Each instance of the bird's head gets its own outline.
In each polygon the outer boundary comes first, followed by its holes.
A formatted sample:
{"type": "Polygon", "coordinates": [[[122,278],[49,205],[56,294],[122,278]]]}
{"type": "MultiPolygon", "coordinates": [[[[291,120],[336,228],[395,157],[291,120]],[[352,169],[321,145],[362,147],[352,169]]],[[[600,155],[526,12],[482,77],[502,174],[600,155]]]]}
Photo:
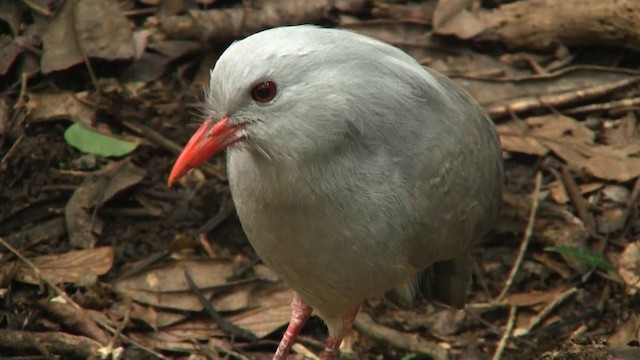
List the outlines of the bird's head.
{"type": "Polygon", "coordinates": [[[341,144],[353,133],[362,133],[374,128],[364,119],[379,118],[393,119],[395,114],[388,113],[389,101],[407,102],[411,101],[402,90],[402,80],[390,75],[391,70],[380,61],[380,57],[395,55],[402,57],[398,61],[410,61],[407,55],[387,45],[350,32],[306,26],[293,26],[273,29],[261,32],[233,44],[222,54],[211,72],[210,84],[205,101],[207,117],[185,147],[175,164],[169,178],[169,185],[211,156],[227,148],[231,151],[250,151],[271,161],[298,161],[323,154],[341,144]],[[398,90],[389,92],[382,89],[398,90]]]}

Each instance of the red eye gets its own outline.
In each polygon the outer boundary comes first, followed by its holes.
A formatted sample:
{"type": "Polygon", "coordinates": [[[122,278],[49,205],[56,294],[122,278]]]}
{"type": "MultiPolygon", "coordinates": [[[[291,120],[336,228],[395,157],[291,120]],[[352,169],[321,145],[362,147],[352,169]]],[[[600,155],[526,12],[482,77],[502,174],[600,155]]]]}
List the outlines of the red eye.
{"type": "Polygon", "coordinates": [[[277,88],[275,83],[271,81],[265,81],[254,86],[251,91],[251,97],[257,102],[261,103],[265,103],[271,101],[275,96],[277,92],[277,88]]]}

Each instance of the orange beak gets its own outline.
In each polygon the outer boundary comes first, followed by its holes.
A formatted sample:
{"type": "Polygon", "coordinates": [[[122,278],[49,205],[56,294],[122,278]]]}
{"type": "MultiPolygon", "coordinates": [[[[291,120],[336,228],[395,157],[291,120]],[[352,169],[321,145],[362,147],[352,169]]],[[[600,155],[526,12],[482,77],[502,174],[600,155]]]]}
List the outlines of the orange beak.
{"type": "Polygon", "coordinates": [[[202,163],[208,158],[212,156],[234,143],[245,138],[240,130],[243,125],[231,125],[229,122],[229,117],[225,116],[217,123],[211,118],[206,119],[194,134],[186,145],[176,161],[172,169],[168,179],[168,186],[172,186],[175,182],[185,175],[188,171],[202,163]]]}

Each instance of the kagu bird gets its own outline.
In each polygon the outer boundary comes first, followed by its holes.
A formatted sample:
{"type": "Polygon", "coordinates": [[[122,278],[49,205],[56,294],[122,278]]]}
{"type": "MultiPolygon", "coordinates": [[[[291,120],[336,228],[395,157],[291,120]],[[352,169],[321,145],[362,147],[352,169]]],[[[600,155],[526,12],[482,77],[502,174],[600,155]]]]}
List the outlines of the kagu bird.
{"type": "Polygon", "coordinates": [[[255,251],[297,294],[292,303],[292,318],[273,359],[284,359],[312,310],[325,322],[330,332],[322,358],[333,359],[364,298],[385,294],[407,306],[426,296],[457,307],[463,307],[471,279],[469,254],[472,243],[488,232],[497,218],[503,183],[503,167],[499,140],[493,122],[466,92],[440,73],[425,68],[398,48],[349,31],[308,26],[291,26],[263,31],[231,45],[221,56],[212,71],[206,102],[208,117],[184,148],[169,177],[169,185],[212,155],[226,148],[230,188],[240,221],[255,251]]]}

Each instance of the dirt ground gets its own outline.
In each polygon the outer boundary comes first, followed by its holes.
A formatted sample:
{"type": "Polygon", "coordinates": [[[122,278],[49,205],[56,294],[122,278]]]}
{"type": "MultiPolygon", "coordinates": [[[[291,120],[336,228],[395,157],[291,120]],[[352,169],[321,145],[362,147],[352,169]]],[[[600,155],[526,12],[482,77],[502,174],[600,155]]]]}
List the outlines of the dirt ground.
{"type": "MultiPolygon", "coordinates": [[[[640,91],[640,2],[610,0],[360,1],[69,0],[15,0],[0,4],[0,359],[78,358],[169,359],[269,359],[287,323],[292,293],[260,261],[243,235],[228,189],[223,155],[191,172],[171,189],[166,179],[178,153],[202,120],[203,89],[214,61],[233,40],[272,26],[307,23],[350,29],[397,45],[425,65],[447,74],[470,92],[495,120],[503,145],[507,179],[500,222],[474,250],[474,282],[465,311],[430,303],[411,310],[398,309],[381,299],[370,299],[342,348],[343,359],[640,359],[640,303],[637,290],[640,279],[640,126],[637,119],[640,91]],[[81,124],[81,135],[88,143],[72,139],[70,127],[81,124]]],[[[291,358],[313,358],[321,351],[327,329],[315,318],[305,328],[291,358]]]]}

